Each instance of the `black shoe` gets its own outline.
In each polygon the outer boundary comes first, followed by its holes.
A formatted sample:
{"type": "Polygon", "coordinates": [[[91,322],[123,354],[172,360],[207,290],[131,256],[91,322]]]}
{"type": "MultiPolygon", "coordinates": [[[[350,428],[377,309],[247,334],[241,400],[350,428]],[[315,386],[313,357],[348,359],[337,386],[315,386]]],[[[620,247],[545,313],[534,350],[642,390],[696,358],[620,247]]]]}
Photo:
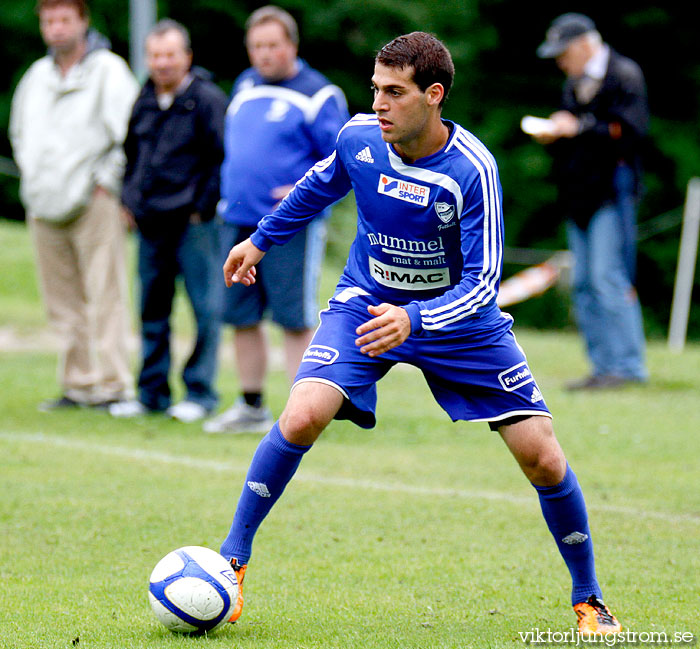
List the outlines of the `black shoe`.
{"type": "Polygon", "coordinates": [[[623,377],[611,375],[594,375],[565,384],[565,388],[570,391],[587,390],[596,390],[617,388],[631,382],[631,380],[623,377]]]}
{"type": "Polygon", "coordinates": [[[82,407],[87,404],[84,404],[74,400],[64,395],[57,399],[45,401],[38,405],[38,410],[42,412],[51,412],[55,410],[59,410],[82,407]]]}

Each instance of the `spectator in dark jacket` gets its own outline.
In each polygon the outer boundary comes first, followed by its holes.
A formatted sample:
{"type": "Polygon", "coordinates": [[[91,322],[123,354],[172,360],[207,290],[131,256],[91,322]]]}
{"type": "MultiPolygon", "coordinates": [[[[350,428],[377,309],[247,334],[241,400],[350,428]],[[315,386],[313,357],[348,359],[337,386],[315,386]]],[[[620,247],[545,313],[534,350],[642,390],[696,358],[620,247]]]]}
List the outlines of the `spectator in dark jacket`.
{"type": "Polygon", "coordinates": [[[219,195],[219,170],[223,157],[223,128],[227,99],[219,88],[191,67],[192,56],[188,31],[177,22],[167,19],[157,23],[146,38],[146,50],[150,76],[134,106],[124,147],[127,161],[122,198],[124,216],[137,228],[139,241],[138,270],[141,287],[142,363],[138,384],[139,400],[118,403],[110,406],[110,413],[120,418],[157,411],[183,421],[193,421],[203,418],[215,408],[218,399],[213,387],[216,372],[220,322],[218,302],[220,276],[218,228],[214,218],[219,195]],[[187,393],[183,400],[172,406],[168,378],[170,367],[170,318],[178,275],[183,276],[196,323],[196,342],[182,373],[187,393]]]}
{"type": "Polygon", "coordinates": [[[535,135],[535,139],[550,146],[562,213],[567,219],[569,244],[574,259],[573,294],[578,326],[583,335],[592,368],[591,375],[568,385],[569,389],[601,389],[646,380],[645,345],[641,310],[635,288],[636,214],[641,182],[641,150],[649,119],[645,81],[639,66],[604,43],[592,20],[583,14],[569,13],[554,20],[537,54],[542,58],[554,58],[559,68],[567,75],[560,110],[550,115],[548,127],[535,135]]]}

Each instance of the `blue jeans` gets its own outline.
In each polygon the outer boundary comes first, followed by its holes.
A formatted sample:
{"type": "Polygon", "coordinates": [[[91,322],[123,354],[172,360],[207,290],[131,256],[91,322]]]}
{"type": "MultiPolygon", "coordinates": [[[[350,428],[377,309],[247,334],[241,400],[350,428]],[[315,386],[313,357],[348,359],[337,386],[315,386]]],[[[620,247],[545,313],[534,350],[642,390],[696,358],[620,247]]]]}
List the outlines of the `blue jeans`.
{"type": "Polygon", "coordinates": [[[631,284],[636,284],[637,224],[637,200],[634,173],[630,167],[625,165],[618,165],[614,180],[616,192],[616,205],[621,218],[623,238],[622,249],[623,260],[627,269],[631,284]]]}
{"type": "Polygon", "coordinates": [[[142,366],[138,382],[139,400],[151,410],[164,410],[171,404],[171,393],[168,378],[171,363],[170,344],[170,321],[177,277],[182,275],[194,316],[196,327],[196,341],[182,373],[187,392],[186,399],[200,404],[208,410],[213,410],[219,400],[213,386],[216,377],[220,324],[219,285],[221,281],[218,222],[210,221],[200,224],[164,225],[159,232],[139,233],[138,269],[141,286],[142,366]]]}
{"type": "Polygon", "coordinates": [[[596,213],[584,231],[571,221],[567,226],[569,246],[574,258],[573,279],[573,297],[577,324],[583,336],[594,375],[599,376],[611,375],[634,380],[646,380],[645,345],[641,309],[635,288],[630,279],[629,221],[630,213],[620,209],[620,200],[603,205],[596,213]]]}

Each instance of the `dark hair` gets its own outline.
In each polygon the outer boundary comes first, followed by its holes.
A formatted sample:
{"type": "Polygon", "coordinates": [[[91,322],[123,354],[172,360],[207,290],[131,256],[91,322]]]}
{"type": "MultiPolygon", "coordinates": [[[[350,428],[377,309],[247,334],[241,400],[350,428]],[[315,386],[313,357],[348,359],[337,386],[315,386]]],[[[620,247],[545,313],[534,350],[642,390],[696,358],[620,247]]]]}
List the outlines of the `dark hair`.
{"type": "Polygon", "coordinates": [[[397,37],[387,44],[380,50],[376,57],[375,62],[388,67],[403,69],[407,67],[413,67],[413,80],[423,92],[434,83],[439,83],[443,86],[445,93],[441,106],[446,99],[453,82],[454,74],[454,67],[450,53],[444,44],[433,35],[423,32],[414,32],[397,37]]]}
{"type": "Polygon", "coordinates": [[[187,52],[191,51],[191,40],[189,32],[185,26],[174,20],[169,18],[165,18],[158,21],[148,32],[146,38],[147,39],[151,36],[162,36],[168,32],[175,31],[182,35],[184,47],[187,52]]]}
{"type": "Polygon", "coordinates": [[[299,42],[299,35],[297,23],[290,13],[274,5],[267,5],[256,10],[250,15],[245,24],[246,38],[248,33],[253,27],[270,22],[276,22],[280,24],[293,45],[298,46],[299,42]]]}
{"type": "Polygon", "coordinates": [[[42,10],[54,8],[60,6],[67,6],[75,8],[81,18],[85,19],[89,17],[89,10],[85,0],[38,0],[35,9],[37,16],[42,10]]]}

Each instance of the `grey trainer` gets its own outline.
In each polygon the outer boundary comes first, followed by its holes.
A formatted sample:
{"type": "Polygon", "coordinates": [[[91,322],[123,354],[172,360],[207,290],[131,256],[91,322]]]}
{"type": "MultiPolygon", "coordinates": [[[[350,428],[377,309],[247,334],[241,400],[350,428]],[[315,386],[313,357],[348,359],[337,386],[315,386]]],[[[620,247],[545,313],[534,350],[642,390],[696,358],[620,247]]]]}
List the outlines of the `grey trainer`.
{"type": "Polygon", "coordinates": [[[246,404],[243,400],[239,398],[233,406],[217,416],[206,420],[203,425],[203,430],[208,433],[227,433],[231,434],[250,433],[267,433],[275,422],[268,408],[264,407],[257,408],[246,404]]]}

